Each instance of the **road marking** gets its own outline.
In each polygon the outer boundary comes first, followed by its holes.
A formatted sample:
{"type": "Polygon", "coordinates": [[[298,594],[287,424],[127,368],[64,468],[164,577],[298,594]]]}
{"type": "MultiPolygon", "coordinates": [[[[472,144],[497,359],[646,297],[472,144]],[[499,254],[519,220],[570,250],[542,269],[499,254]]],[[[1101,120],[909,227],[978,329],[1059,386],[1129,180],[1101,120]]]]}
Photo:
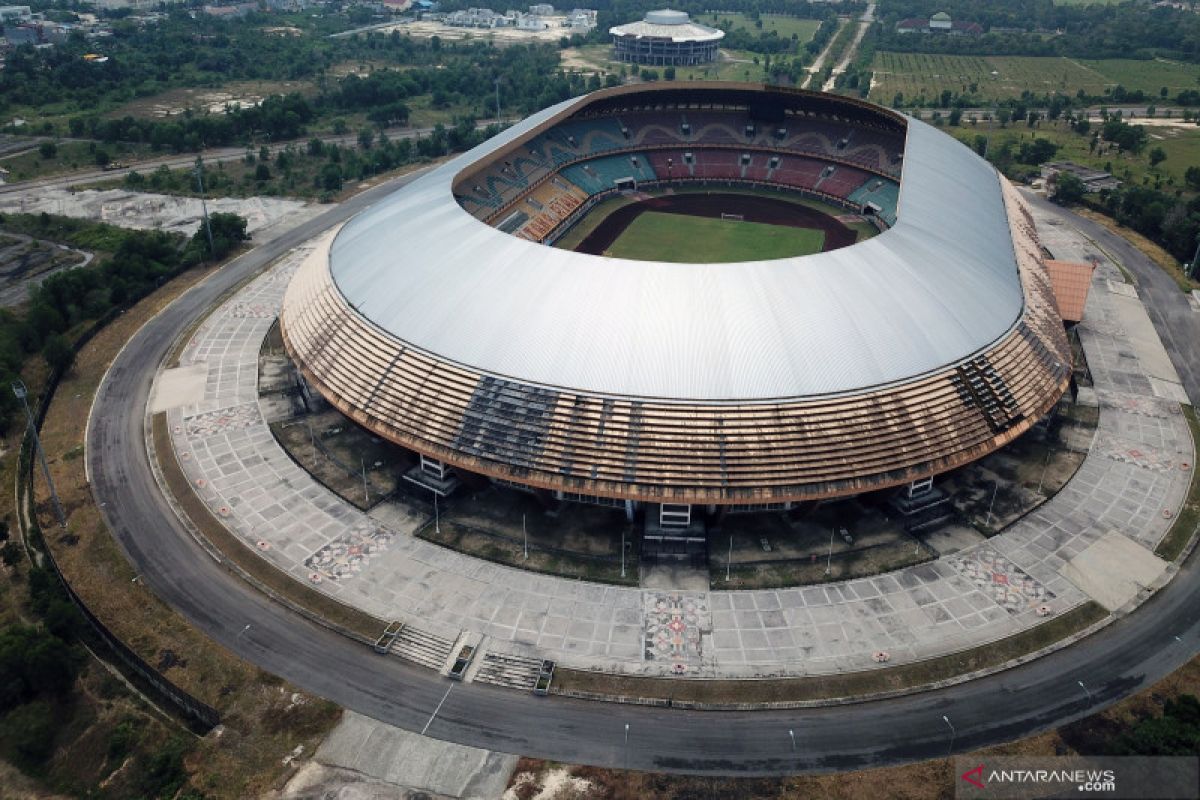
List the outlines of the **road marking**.
{"type": "Polygon", "coordinates": [[[429,719],[421,731],[421,735],[424,735],[434,720],[455,684],[451,682],[451,684],[434,710],[429,719]]]}

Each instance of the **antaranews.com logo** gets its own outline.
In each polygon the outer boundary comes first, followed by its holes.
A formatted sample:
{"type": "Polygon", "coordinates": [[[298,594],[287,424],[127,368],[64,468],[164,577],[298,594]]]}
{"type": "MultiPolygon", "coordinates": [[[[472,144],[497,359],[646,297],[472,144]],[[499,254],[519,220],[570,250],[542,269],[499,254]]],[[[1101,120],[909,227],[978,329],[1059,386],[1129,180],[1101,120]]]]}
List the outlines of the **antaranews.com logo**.
{"type": "Polygon", "coordinates": [[[1200,795],[1200,760],[1194,757],[1019,757],[991,757],[983,761],[961,757],[956,760],[956,797],[966,800],[999,798],[1082,797],[1127,798],[1134,800],[1157,798],[1164,800],[1196,800],[1200,795]]]}

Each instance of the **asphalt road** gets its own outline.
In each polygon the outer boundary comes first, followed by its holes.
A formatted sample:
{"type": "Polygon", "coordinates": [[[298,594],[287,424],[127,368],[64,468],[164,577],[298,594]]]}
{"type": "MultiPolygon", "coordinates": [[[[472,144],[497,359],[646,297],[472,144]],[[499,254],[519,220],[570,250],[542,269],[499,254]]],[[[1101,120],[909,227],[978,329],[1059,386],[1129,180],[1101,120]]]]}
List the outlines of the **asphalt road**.
{"type": "Polygon", "coordinates": [[[143,414],[154,372],[176,335],[235,283],[319,231],[368,205],[404,180],[378,186],[240,258],[186,294],[137,333],[114,362],[94,405],[87,450],[95,494],[115,535],[148,587],[221,645],[307,691],[396,726],[464,744],[561,761],[661,771],[732,775],[770,774],[862,768],[942,756],[1029,735],[1081,717],[1153,683],[1200,651],[1200,570],[1194,557],[1172,583],[1138,611],[1072,647],[1015,669],[955,687],[889,700],[790,712],[696,712],[544,698],[475,683],[458,684],[393,657],[382,657],[276,606],[219,566],[187,535],[161,497],[150,473],[143,438],[143,414]]]}
{"type": "Polygon", "coordinates": [[[1190,398],[1196,403],[1200,403],[1200,349],[1195,346],[1200,340],[1200,314],[1192,310],[1187,298],[1172,278],[1125,239],[1113,233],[1102,225],[1069,212],[1041,197],[1029,192],[1022,192],[1023,197],[1029,202],[1059,215],[1114,257],[1135,277],[1137,290],[1190,398]]]}
{"type": "MultiPolygon", "coordinates": [[[[180,169],[194,166],[197,156],[202,157],[206,165],[221,162],[236,161],[245,157],[247,148],[242,145],[207,149],[200,153],[174,154],[133,162],[129,166],[115,169],[97,169],[5,184],[0,184],[0,194],[27,192],[41,189],[66,188],[122,178],[135,170],[144,173],[165,165],[170,169],[180,169]]],[[[317,138],[327,144],[357,147],[358,132],[339,135],[332,134],[274,143],[267,145],[269,151],[274,154],[289,145],[303,148],[311,138],[317,138]]],[[[432,133],[434,128],[389,128],[385,132],[389,139],[417,138],[432,133]]],[[[476,127],[483,128],[496,120],[479,120],[476,127]]],[[[253,147],[254,153],[258,152],[261,145],[253,147]]]]}

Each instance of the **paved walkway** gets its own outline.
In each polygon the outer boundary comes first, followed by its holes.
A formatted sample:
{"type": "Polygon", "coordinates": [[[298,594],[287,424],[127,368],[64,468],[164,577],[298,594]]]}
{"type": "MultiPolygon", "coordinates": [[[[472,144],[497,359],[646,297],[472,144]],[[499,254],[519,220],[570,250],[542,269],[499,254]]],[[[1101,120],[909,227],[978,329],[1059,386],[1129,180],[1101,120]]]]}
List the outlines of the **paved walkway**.
{"type": "MultiPolygon", "coordinates": [[[[1178,403],[1158,395],[1141,362],[1159,362],[1151,342],[1126,340],[1124,325],[1129,313],[1122,291],[1109,292],[1109,282],[1122,280],[1115,268],[1103,263],[1097,271],[1080,336],[1091,366],[1101,409],[1097,440],[1077,474],[1059,494],[999,535],[950,557],[871,578],[781,590],[680,592],[614,587],[532,574],[477,559],[414,538],[411,527],[389,527],[341,501],[296,465],[276,443],[258,407],[257,374],[259,346],[272,322],[289,279],[311,248],[294,252],[220,307],[194,335],[181,358],[181,367],[207,370],[203,394],[167,411],[179,460],[201,497],[235,533],[281,569],[375,615],[454,642],[463,633],[483,640],[485,651],[552,658],[567,666],[646,674],[679,672],[712,677],[823,674],[876,667],[873,652],[889,651],[893,665],[929,658],[1003,638],[1041,622],[1036,609],[1046,603],[1057,615],[1086,601],[1089,595],[1062,576],[1063,567],[1111,531],[1149,549],[1162,538],[1185,495],[1191,476],[1192,446],[1178,403]]],[[[1070,258],[1069,243],[1087,249],[1070,231],[1055,229],[1055,255],[1070,258]]],[[[1091,584],[1123,580],[1117,563],[1112,572],[1090,576],[1091,584]]]]}

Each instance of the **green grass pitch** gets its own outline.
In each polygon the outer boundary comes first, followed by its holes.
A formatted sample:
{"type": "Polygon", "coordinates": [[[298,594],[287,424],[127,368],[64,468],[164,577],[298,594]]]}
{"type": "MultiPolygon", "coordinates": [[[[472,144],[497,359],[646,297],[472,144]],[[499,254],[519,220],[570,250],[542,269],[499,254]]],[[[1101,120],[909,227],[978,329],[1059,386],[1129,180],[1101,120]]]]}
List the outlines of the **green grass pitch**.
{"type": "Polygon", "coordinates": [[[605,253],[609,256],[628,259],[686,263],[719,263],[773,259],[811,254],[821,251],[824,243],[824,232],[818,230],[648,211],[637,217],[605,253]]]}

